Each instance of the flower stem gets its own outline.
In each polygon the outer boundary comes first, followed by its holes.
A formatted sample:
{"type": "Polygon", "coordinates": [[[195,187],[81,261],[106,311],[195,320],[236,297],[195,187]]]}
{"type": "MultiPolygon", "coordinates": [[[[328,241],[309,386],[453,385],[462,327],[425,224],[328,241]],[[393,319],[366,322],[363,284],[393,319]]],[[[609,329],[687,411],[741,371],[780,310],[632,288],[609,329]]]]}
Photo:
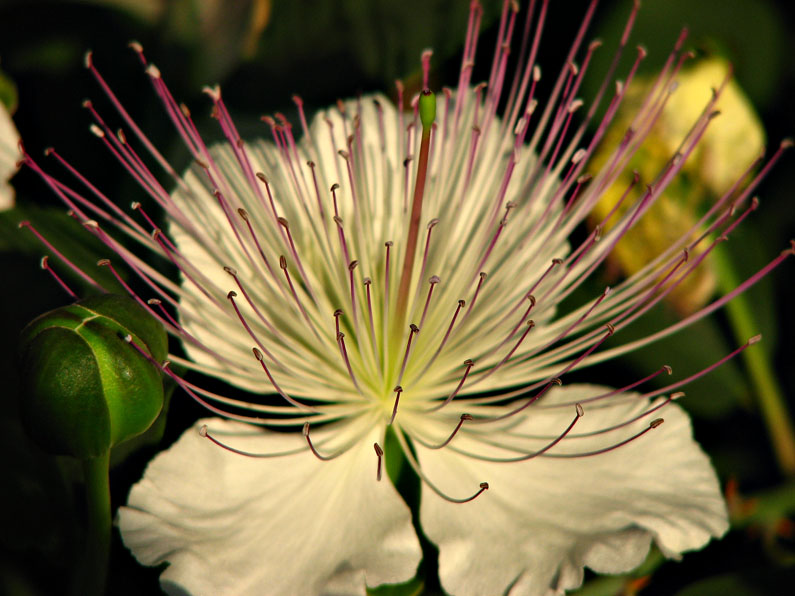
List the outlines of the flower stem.
{"type": "Polygon", "coordinates": [[[108,567],[111,531],[111,515],[109,481],[108,475],[110,450],[98,457],[83,460],[87,520],[86,543],[84,557],[78,570],[73,587],[73,594],[83,596],[100,596],[104,593],[108,567]]]}
{"type": "MultiPolygon", "coordinates": [[[[742,356],[745,362],[772,445],[781,472],[789,477],[795,476],[795,430],[780,387],[777,382],[775,373],[764,349],[752,349],[743,351],[742,356]]],[[[737,341],[744,341],[759,332],[753,311],[746,295],[741,294],[728,303],[726,311],[737,341]]],[[[723,251],[716,251],[715,264],[721,289],[727,291],[734,288],[738,283],[737,274],[723,251]]]]}

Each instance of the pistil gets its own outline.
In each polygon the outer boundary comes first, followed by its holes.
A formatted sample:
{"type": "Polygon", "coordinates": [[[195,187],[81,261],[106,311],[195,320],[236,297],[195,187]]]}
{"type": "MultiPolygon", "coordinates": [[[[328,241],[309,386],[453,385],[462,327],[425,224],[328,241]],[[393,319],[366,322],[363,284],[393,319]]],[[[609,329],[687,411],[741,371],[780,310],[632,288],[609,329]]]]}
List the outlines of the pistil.
{"type": "Polygon", "coordinates": [[[405,316],[416,252],[419,228],[422,212],[422,205],[428,166],[431,131],[436,111],[436,101],[435,96],[428,88],[421,92],[419,103],[419,111],[422,124],[422,132],[419,159],[404,258],[397,298],[393,330],[396,332],[402,328],[405,316]]]}

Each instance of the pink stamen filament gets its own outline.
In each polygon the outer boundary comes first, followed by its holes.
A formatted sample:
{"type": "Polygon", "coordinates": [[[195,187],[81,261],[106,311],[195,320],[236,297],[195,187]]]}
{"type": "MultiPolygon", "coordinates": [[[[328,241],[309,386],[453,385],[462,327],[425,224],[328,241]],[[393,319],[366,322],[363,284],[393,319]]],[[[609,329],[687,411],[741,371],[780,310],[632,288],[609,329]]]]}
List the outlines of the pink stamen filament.
{"type": "Polygon", "coordinates": [[[648,432],[660,426],[665,420],[661,418],[657,418],[649,423],[648,427],[642,430],[622,441],[604,448],[587,452],[546,454],[542,455],[545,457],[565,459],[572,458],[589,457],[606,453],[617,449],[639,438],[648,432]]]}
{"type": "Polygon", "coordinates": [[[78,298],[77,294],[73,291],[71,289],[64,281],[49,265],[49,256],[43,256],[40,262],[40,268],[48,272],[52,277],[60,286],[73,300],[77,300],[78,298]]]}
{"type": "Polygon", "coordinates": [[[410,450],[402,431],[399,427],[396,427],[396,436],[400,444],[407,461],[417,475],[433,492],[443,499],[449,502],[461,504],[473,501],[490,487],[487,482],[482,482],[478,491],[469,497],[461,498],[455,498],[446,494],[433,483],[422,470],[419,464],[410,450]]]}
{"type": "Polygon", "coordinates": [[[227,451],[250,458],[273,458],[294,455],[305,450],[305,447],[302,447],[282,452],[262,453],[258,453],[247,451],[232,447],[213,436],[208,429],[207,425],[203,425],[199,430],[200,436],[206,438],[219,447],[227,451]]]}
{"type": "MultiPolygon", "coordinates": [[[[576,408],[575,416],[564,431],[550,442],[539,450],[519,456],[511,458],[498,458],[465,453],[469,456],[479,460],[502,463],[513,463],[530,460],[544,455],[566,438],[579,420],[584,414],[582,406],[576,403],[575,410],[576,408]]],[[[454,451],[460,451],[454,447],[451,447],[454,451]]]]}

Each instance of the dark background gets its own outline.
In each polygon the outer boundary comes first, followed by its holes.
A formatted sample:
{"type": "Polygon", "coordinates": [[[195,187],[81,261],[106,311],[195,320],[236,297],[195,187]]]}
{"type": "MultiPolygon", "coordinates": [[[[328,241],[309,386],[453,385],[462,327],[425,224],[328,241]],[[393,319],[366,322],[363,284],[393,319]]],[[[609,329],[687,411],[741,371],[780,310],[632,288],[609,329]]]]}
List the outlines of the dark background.
{"type": "MultiPolygon", "coordinates": [[[[150,60],[157,64],[176,99],[187,103],[210,140],[221,136],[208,117],[210,101],[200,93],[203,85],[221,83],[226,102],[244,138],[267,133],[258,116],[282,111],[296,123],[292,93],[302,95],[308,112],[361,92],[392,91],[396,77],[416,86],[421,49],[434,47],[434,82],[452,85],[455,81],[469,2],[444,0],[294,1],[216,3],[181,0],[166,2],[0,0],[0,70],[17,91],[15,119],[27,150],[38,159],[45,147],[55,146],[109,196],[125,207],[143,195],[87,130],[90,119],[80,102],[92,97],[106,115],[112,112],[82,64],[87,49],[129,112],[175,165],[187,162],[128,41],[140,40],[150,60]],[[252,26],[250,16],[257,7],[267,13],[260,28],[252,26]]],[[[14,180],[18,209],[0,216],[0,335],[4,352],[0,362],[3,413],[0,417],[0,456],[3,484],[0,490],[0,593],[19,595],[60,593],[68,578],[72,552],[81,532],[79,468],[65,458],[53,459],[40,452],[24,435],[17,417],[18,372],[15,363],[16,336],[28,320],[69,300],[38,266],[44,250],[15,224],[29,217],[53,241],[63,242],[79,264],[94,272],[97,258],[109,256],[64,215],[64,209],[35,175],[23,169],[14,180]]],[[[607,594],[642,588],[643,595],[700,594],[778,595],[795,581],[792,514],[795,509],[795,483],[778,469],[742,361],[737,360],[686,390],[698,440],[713,458],[723,484],[736,483],[742,496],[734,512],[734,529],[723,541],[656,569],[648,583],[591,583],[583,594],[607,594]]],[[[720,1],[646,0],[631,39],[649,48],[648,70],[661,63],[684,22],[691,27],[689,46],[701,54],[720,53],[733,62],[737,77],[763,120],[770,148],[795,132],[795,22],[787,0],[740,0],[720,1]]],[[[787,155],[760,188],[761,208],[732,238],[728,248],[738,272],[750,274],[787,246],[795,231],[795,156],[787,155]]],[[[748,296],[767,350],[791,410],[795,391],[792,263],[786,263],[748,296]]],[[[693,350],[704,352],[705,361],[715,360],[738,345],[724,315],[720,314],[678,337],[595,372],[600,381],[615,384],[615,376],[659,366],[660,352],[686,362],[693,350]]],[[[177,392],[170,409],[163,438],[123,458],[111,474],[113,504],[118,507],[152,455],[169,444],[203,412],[177,392]]],[[[539,58],[549,81],[557,70],[578,25],[584,2],[553,2],[539,58]]],[[[157,593],[157,570],[139,567],[115,535],[109,594],[157,593]]],[[[601,2],[590,37],[602,37],[606,42],[591,71],[604,71],[630,2],[601,2]]],[[[478,49],[482,68],[474,80],[485,80],[496,33],[493,26],[501,3],[485,1],[487,30],[478,49]]],[[[438,589],[431,560],[425,567],[427,591],[438,589]]],[[[674,315],[664,305],[652,318],[651,326],[674,315]]],[[[72,286],[85,293],[77,280],[69,279],[72,286]]]]}

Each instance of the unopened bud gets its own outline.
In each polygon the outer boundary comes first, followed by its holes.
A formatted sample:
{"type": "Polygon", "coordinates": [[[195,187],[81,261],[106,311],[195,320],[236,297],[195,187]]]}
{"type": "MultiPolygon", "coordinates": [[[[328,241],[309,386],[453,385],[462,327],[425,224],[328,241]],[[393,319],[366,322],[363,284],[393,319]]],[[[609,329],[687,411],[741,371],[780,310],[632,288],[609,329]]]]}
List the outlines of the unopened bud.
{"type": "Polygon", "coordinates": [[[20,408],[23,422],[30,436],[46,451],[86,459],[102,455],[110,448],[147,430],[158,416],[163,406],[163,387],[159,368],[138,350],[144,350],[157,362],[162,362],[167,356],[167,339],[163,327],[132,299],[126,296],[108,294],[89,298],[44,314],[29,323],[22,332],[19,347],[22,390],[20,408]]]}

